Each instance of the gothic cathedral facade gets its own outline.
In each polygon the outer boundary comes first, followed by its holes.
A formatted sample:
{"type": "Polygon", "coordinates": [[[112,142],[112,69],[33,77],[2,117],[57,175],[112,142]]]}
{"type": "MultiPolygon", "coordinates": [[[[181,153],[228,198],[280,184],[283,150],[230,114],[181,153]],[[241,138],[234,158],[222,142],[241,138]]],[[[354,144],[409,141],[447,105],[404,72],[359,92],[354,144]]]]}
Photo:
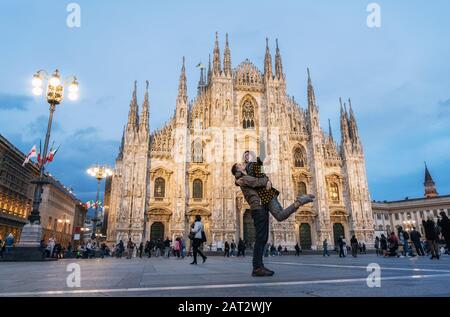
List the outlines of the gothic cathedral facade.
{"type": "Polygon", "coordinates": [[[250,244],[254,239],[254,230],[250,211],[230,171],[234,162],[241,162],[244,151],[252,150],[264,159],[264,167],[273,184],[280,192],[279,201],[286,207],[300,193],[314,193],[317,201],[302,207],[286,221],[280,223],[271,217],[269,242],[292,248],[297,242],[305,249],[320,249],[325,238],[331,247],[342,234],[348,241],[353,234],[361,241],[371,244],[373,240],[373,219],[362,144],[350,100],[340,106],[341,141],[339,145],[334,141],[331,128],[326,132],[320,127],[319,109],[308,69],[307,105],[304,109],[291,97],[286,94],[286,80],[277,41],[274,68],[270,50],[267,42],[263,72],[247,59],[233,69],[227,34],[223,60],[222,61],[217,34],[211,64],[211,58],[205,75],[203,65],[199,65],[201,72],[197,95],[193,101],[188,101],[184,57],[181,71],[174,115],[165,126],[150,133],[148,83],[140,114],[135,86],[111,185],[107,235],[109,242],[128,241],[129,237],[136,243],[152,239],[182,236],[186,238],[195,215],[202,215],[209,246],[213,248],[221,243],[242,238],[250,244]]]}

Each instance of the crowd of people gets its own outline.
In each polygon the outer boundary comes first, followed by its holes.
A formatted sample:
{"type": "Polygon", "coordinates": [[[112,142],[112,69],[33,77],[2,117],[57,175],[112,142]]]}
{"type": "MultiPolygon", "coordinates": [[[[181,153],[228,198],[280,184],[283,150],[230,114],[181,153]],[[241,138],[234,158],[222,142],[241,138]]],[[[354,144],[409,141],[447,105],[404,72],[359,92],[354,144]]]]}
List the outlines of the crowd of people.
{"type": "Polygon", "coordinates": [[[247,249],[246,242],[242,239],[240,238],[237,245],[234,241],[234,239],[232,239],[231,243],[228,243],[228,241],[225,241],[224,248],[224,257],[232,257],[237,256],[237,257],[241,256],[245,257],[245,253],[246,247],[247,249]],[[236,252],[236,247],[237,249],[237,255],[236,252]]]}
{"type": "MultiPolygon", "coordinates": [[[[170,258],[171,256],[182,259],[194,255],[194,248],[206,260],[206,256],[201,252],[200,246],[203,242],[199,241],[200,245],[195,246],[193,241],[188,246],[184,237],[179,236],[172,240],[168,237],[164,239],[149,240],[144,243],[136,244],[131,239],[125,244],[122,240],[111,248],[105,243],[99,243],[94,240],[88,240],[80,243],[74,248],[70,242],[64,246],[53,237],[41,241],[40,248],[44,257],[51,258],[69,258],[73,257],[86,259],[99,257],[104,258],[105,256],[130,259],[136,257],[163,257],[170,258]]],[[[374,248],[377,256],[394,257],[430,256],[431,259],[439,259],[441,255],[445,253],[449,254],[450,236],[450,220],[445,213],[441,212],[437,223],[430,217],[422,222],[424,232],[424,236],[414,227],[410,230],[405,230],[402,226],[397,227],[397,233],[391,232],[388,236],[382,234],[374,240],[374,248]]],[[[356,258],[360,254],[366,254],[366,243],[359,241],[354,234],[348,243],[344,237],[340,236],[334,249],[340,257],[345,257],[349,254],[356,258]]],[[[222,250],[224,257],[245,257],[248,243],[240,238],[237,245],[234,240],[226,241],[222,250]]],[[[266,243],[264,250],[264,257],[289,255],[287,247],[273,243],[266,243]]],[[[14,248],[15,238],[11,232],[4,240],[0,238],[0,257],[14,248]]],[[[326,238],[323,242],[323,256],[330,256],[328,248],[328,242],[326,238]]],[[[303,252],[298,242],[294,248],[296,257],[303,252]]]]}
{"type": "Polygon", "coordinates": [[[405,256],[409,257],[418,256],[430,256],[430,259],[435,259],[439,260],[441,255],[446,253],[449,254],[450,240],[450,220],[444,212],[439,213],[441,217],[436,223],[431,216],[426,220],[422,221],[425,236],[423,237],[419,231],[414,227],[410,230],[406,230],[400,226],[397,229],[397,236],[394,231],[390,233],[389,238],[382,234],[380,238],[377,237],[374,244],[377,255],[388,257],[398,257],[405,256]]]}

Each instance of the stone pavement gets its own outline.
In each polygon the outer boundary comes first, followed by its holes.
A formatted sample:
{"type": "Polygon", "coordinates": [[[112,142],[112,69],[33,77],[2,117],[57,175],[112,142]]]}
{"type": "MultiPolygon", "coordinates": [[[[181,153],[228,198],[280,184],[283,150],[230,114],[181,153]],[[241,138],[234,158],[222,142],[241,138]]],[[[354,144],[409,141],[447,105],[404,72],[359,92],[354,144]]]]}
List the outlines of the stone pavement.
{"type": "Polygon", "coordinates": [[[53,262],[22,263],[0,262],[0,296],[182,296],[258,297],[327,296],[450,296],[450,256],[444,255],[440,261],[431,260],[427,257],[403,258],[384,258],[371,255],[361,255],[356,258],[348,257],[341,259],[335,255],[325,258],[318,255],[296,256],[282,256],[265,258],[265,265],[277,272],[273,277],[259,278],[251,276],[251,257],[237,258],[209,257],[206,264],[190,265],[191,258],[180,259],[172,258],[115,259],[109,258],[76,260],[70,259],[53,262]],[[366,266],[371,263],[378,263],[381,267],[381,287],[369,288],[366,281],[369,273],[366,266]],[[71,272],[67,272],[68,264],[77,263],[81,269],[80,288],[68,288],[66,281],[71,272]]]}

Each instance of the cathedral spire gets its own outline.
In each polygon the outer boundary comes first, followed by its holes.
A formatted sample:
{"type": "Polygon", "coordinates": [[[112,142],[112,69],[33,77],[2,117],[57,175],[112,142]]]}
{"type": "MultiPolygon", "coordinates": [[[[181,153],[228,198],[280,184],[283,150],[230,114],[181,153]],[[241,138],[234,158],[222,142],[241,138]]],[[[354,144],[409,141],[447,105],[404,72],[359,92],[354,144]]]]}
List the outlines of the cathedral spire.
{"type": "Polygon", "coordinates": [[[223,67],[224,65],[224,71],[225,75],[230,76],[231,76],[232,71],[231,64],[231,53],[230,51],[228,37],[228,33],[226,33],[226,43],[224,53],[224,62],[223,67]]]}
{"type": "Polygon", "coordinates": [[[199,69],[200,67],[200,78],[198,84],[198,95],[203,91],[206,86],[206,82],[204,72],[205,66],[200,62],[197,66],[199,69]]]}
{"type": "Polygon", "coordinates": [[[178,99],[181,101],[187,102],[187,86],[186,82],[185,65],[185,57],[183,56],[182,62],[181,75],[180,73],[178,92],[178,99]]]}
{"type": "Polygon", "coordinates": [[[283,79],[283,72],[282,61],[280,52],[278,44],[278,39],[276,39],[276,50],[275,63],[275,67],[276,77],[279,79],[283,79]]]}
{"type": "Polygon", "coordinates": [[[216,32],[215,43],[215,45],[213,55],[213,74],[216,75],[220,75],[221,71],[221,64],[220,53],[218,37],[218,32],[216,32]]]}
{"type": "Polygon", "coordinates": [[[308,80],[308,86],[307,90],[308,94],[308,109],[309,109],[311,113],[312,111],[316,112],[318,111],[317,107],[315,94],[311,79],[310,72],[309,68],[307,68],[308,80]]]}
{"type": "Polygon", "coordinates": [[[146,84],[146,90],[142,107],[141,117],[140,126],[140,130],[148,131],[149,129],[148,125],[149,121],[149,82],[147,79],[146,84]]]}
{"type": "Polygon", "coordinates": [[[134,88],[132,96],[132,99],[130,103],[130,107],[128,117],[128,126],[136,128],[139,123],[138,111],[137,94],[137,81],[135,81],[134,84],[134,88]]]}
{"type": "Polygon", "coordinates": [[[208,84],[210,84],[212,75],[211,59],[211,54],[209,54],[208,64],[208,68],[207,73],[208,84]]]}
{"type": "Polygon", "coordinates": [[[121,160],[123,159],[123,155],[125,142],[125,134],[126,126],[124,126],[121,142],[119,149],[119,152],[117,157],[116,160],[121,160]]]}
{"type": "Polygon", "coordinates": [[[350,97],[348,101],[349,103],[349,126],[352,139],[352,141],[356,143],[359,142],[359,136],[358,129],[356,121],[352,107],[351,101],[350,97]]]}
{"type": "Polygon", "coordinates": [[[428,169],[426,162],[425,163],[425,177],[424,181],[425,191],[425,197],[428,198],[437,197],[438,195],[435,184],[431,175],[428,169]]]}
{"type": "Polygon", "coordinates": [[[333,137],[331,123],[330,119],[328,119],[329,129],[329,137],[331,142],[334,142],[333,137]]]}
{"type": "Polygon", "coordinates": [[[347,143],[350,138],[349,133],[348,124],[348,120],[347,113],[345,107],[342,102],[342,98],[339,98],[340,106],[340,118],[341,138],[341,143],[343,144],[347,143]]]}
{"type": "Polygon", "coordinates": [[[272,60],[268,42],[269,41],[267,37],[266,38],[266,49],[264,63],[264,74],[266,79],[271,79],[272,77],[272,60]]]}

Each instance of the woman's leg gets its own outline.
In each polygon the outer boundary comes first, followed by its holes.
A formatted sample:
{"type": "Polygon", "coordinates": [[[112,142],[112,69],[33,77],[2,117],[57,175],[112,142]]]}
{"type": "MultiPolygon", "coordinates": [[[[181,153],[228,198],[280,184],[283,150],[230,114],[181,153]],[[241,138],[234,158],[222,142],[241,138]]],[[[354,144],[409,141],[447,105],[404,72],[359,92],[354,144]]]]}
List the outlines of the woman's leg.
{"type": "Polygon", "coordinates": [[[193,255],[194,259],[192,263],[197,263],[197,258],[198,246],[194,238],[193,245],[193,255]]]}

